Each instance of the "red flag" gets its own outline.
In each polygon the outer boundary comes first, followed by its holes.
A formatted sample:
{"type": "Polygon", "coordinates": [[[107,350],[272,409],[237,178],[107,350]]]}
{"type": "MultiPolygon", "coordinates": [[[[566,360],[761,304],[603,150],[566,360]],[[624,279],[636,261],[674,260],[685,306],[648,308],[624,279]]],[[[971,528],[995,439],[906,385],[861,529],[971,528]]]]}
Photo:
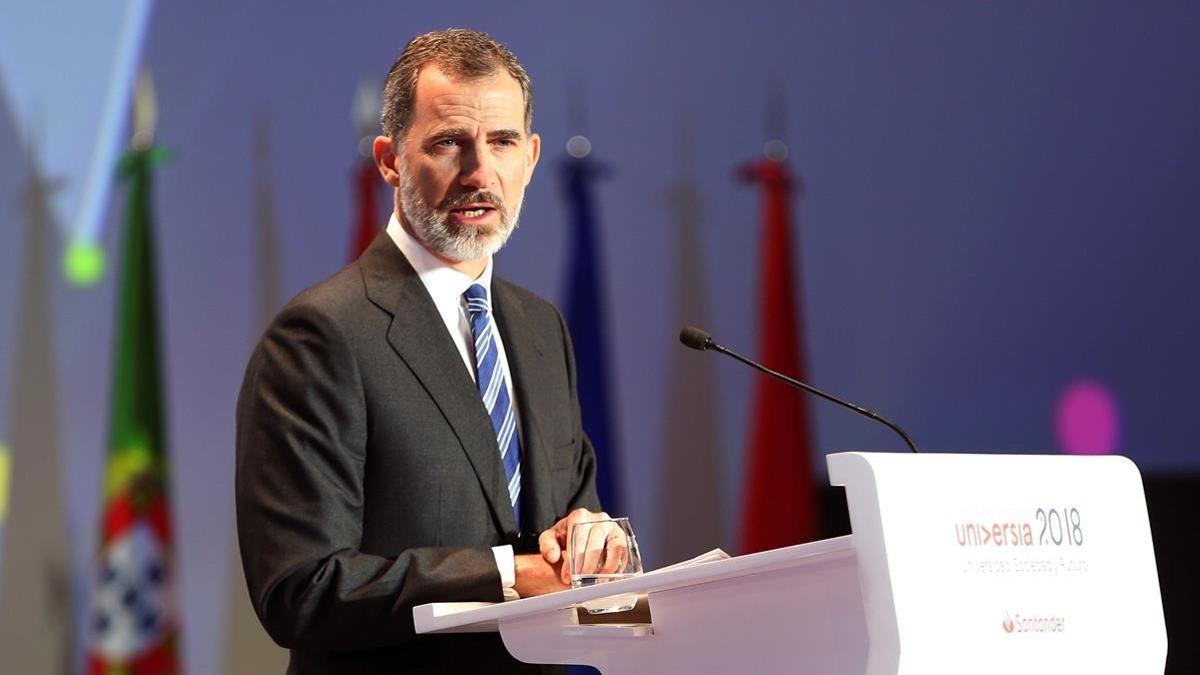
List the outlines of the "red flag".
{"type": "Polygon", "coordinates": [[[368,247],[380,229],[379,213],[377,198],[380,182],[379,173],[374,163],[369,161],[362,163],[354,173],[353,179],[357,200],[357,220],[354,237],[351,243],[349,254],[349,261],[356,260],[368,247]]]}
{"type": "MultiPolygon", "coordinates": [[[[810,426],[808,408],[802,392],[762,375],[755,380],[749,452],[746,466],[741,547],[747,553],[777,548],[811,540],[816,533],[817,513],[811,463],[810,426]]],[[[794,290],[793,277],[799,266],[793,266],[789,211],[794,181],[783,162],[764,158],[740,169],[739,178],[761,185],[763,201],[763,230],[760,246],[759,359],[769,367],[801,379],[805,377],[804,351],[799,326],[802,315],[799,299],[794,290]]]]}

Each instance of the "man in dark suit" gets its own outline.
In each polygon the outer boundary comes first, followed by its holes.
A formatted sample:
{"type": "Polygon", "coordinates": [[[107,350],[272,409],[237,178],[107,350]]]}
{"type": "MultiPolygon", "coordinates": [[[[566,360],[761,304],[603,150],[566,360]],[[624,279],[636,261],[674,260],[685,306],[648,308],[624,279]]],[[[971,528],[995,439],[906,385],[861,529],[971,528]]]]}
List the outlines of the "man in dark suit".
{"type": "Polygon", "coordinates": [[[396,190],[393,219],[358,261],[291,300],[267,330],[250,360],[238,403],[236,490],[239,540],[252,601],[269,635],[292,651],[290,673],[537,672],[509,657],[497,635],[414,636],[411,608],[427,602],[490,601],[565,589],[562,549],[570,523],[602,517],[594,488],[595,454],[581,427],[572,348],[562,316],[551,304],[492,275],[492,257],[515,228],[523,195],[540,155],[540,138],[532,133],[529,77],[510,52],[481,32],[448,30],[415,38],[392,67],[385,89],[383,129],[373,148],[382,177],[396,190]]]}

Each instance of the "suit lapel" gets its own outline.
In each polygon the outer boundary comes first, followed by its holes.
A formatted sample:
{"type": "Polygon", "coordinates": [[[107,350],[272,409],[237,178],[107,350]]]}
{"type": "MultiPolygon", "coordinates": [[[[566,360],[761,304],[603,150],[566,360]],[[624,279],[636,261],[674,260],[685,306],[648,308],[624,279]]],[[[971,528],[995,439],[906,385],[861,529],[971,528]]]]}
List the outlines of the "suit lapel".
{"type": "Polygon", "coordinates": [[[522,451],[522,509],[529,528],[536,534],[553,525],[557,517],[557,510],[553,502],[552,487],[548,450],[542,436],[540,411],[551,409],[541,399],[546,389],[539,380],[539,374],[546,372],[545,355],[546,351],[539,336],[530,327],[521,300],[506,282],[493,276],[492,289],[494,310],[509,364],[520,416],[522,451]]]}
{"type": "Polygon", "coordinates": [[[446,332],[445,326],[427,290],[415,271],[385,231],[381,231],[359,260],[368,299],[392,316],[386,338],[394,350],[415,375],[442,413],[456,435],[472,466],[500,530],[507,533],[518,531],[509,500],[496,437],[475,383],[465,369],[461,356],[446,332]]]}

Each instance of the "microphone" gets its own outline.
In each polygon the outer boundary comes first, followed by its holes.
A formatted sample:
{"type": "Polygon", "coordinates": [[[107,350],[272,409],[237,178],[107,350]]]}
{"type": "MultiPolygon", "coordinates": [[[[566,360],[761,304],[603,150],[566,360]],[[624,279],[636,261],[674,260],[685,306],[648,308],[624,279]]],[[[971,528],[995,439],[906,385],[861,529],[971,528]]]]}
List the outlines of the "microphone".
{"type": "Polygon", "coordinates": [[[689,326],[681,330],[679,339],[687,347],[700,351],[713,350],[728,356],[787,384],[842,406],[882,424],[888,427],[900,436],[914,454],[918,452],[916,445],[904,430],[896,424],[874,412],[819,390],[805,383],[771,369],[759,363],[741,355],[715,342],[710,334],[700,328],[689,326]]]}

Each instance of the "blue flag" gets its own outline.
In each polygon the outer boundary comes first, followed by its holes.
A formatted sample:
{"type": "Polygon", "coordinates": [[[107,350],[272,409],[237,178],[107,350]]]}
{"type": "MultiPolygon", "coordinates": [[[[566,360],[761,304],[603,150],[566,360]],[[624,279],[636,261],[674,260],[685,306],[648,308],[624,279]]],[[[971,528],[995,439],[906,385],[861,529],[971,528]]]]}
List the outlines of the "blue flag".
{"type": "Polygon", "coordinates": [[[595,180],[607,174],[607,168],[586,157],[570,157],[561,165],[562,187],[570,219],[570,247],[565,315],[575,348],[578,377],[578,388],[583,427],[595,448],[597,460],[597,491],[602,506],[609,514],[621,514],[623,506],[618,485],[619,471],[618,454],[609,395],[609,371],[606,353],[607,337],[606,307],[601,253],[596,241],[597,219],[593,185],[595,180]]]}

